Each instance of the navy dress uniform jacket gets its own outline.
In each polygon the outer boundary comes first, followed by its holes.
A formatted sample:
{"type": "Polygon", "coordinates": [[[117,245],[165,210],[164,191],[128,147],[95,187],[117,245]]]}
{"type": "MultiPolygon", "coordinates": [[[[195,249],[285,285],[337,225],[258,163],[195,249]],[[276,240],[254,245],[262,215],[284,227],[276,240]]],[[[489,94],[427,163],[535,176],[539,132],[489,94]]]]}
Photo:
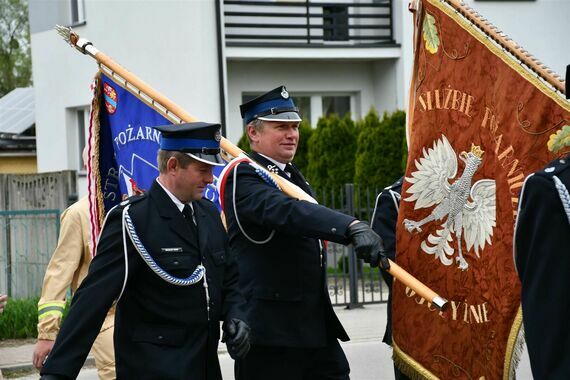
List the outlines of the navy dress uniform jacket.
{"type": "MultiPolygon", "coordinates": [[[[238,289],[238,275],[237,266],[229,250],[227,237],[216,207],[207,200],[193,201],[194,213],[197,224],[197,236],[180,211],[156,181],[148,193],[139,198],[131,199],[130,214],[140,239],[157,264],[173,276],[183,278],[189,276],[201,261],[205,267],[210,300],[209,321],[203,280],[191,286],[177,286],[167,282],[154,273],[136,251],[128,236],[128,275],[125,289],[117,305],[114,338],[118,379],[221,379],[217,351],[219,336],[219,321],[234,318],[245,320],[242,309],[243,299],[238,289]]],[[[88,275],[73,298],[70,311],[57,338],[54,348],[42,370],[42,374],[53,374],[75,379],[83,364],[108,310],[120,294],[125,276],[125,263],[123,246],[121,206],[111,211],[103,229],[96,255],[91,264],[88,275]]]]}
{"type": "MultiPolygon", "coordinates": [[[[396,226],[398,217],[401,189],[402,189],[403,177],[385,189],[377,197],[371,223],[372,229],[382,238],[387,257],[394,261],[396,256],[396,226]]],[[[392,345],[392,325],[391,321],[392,289],[393,277],[386,271],[381,269],[382,276],[388,286],[389,292],[387,308],[387,323],[383,340],[387,345],[392,345]]]]}
{"type": "MultiPolygon", "coordinates": [[[[263,180],[251,165],[242,163],[237,168],[237,183],[234,205],[232,192],[234,187],[233,176],[235,168],[227,176],[224,198],[226,217],[231,248],[239,263],[240,275],[240,287],[246,300],[247,318],[252,331],[251,338],[254,345],[286,347],[325,347],[328,341],[338,338],[344,341],[349,339],[332,308],[326,284],[326,253],[320,247],[319,238],[347,244],[346,230],[354,218],[315,204],[291,198],[263,180]],[[274,232],[270,240],[262,244],[254,244],[240,231],[233,207],[237,210],[239,223],[252,239],[263,242],[274,232]]],[[[252,153],[252,159],[312,194],[309,185],[297,170],[290,178],[270,161],[256,153],[252,153]]]]}
{"type": "Polygon", "coordinates": [[[515,257],[517,270],[522,284],[522,294],[521,298],[526,339],[534,379],[570,379],[570,331],[568,319],[570,315],[570,223],[555,185],[553,176],[557,176],[567,189],[570,189],[570,156],[564,160],[558,160],[548,165],[546,169],[536,173],[527,179],[521,195],[521,205],[515,231],[515,257]]]}

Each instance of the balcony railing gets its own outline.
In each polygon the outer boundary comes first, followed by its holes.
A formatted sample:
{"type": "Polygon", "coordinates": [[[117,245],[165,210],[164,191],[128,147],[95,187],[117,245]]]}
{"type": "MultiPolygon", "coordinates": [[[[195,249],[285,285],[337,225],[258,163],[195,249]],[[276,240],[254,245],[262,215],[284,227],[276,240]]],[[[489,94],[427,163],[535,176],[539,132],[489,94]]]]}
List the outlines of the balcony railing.
{"type": "Polygon", "coordinates": [[[344,47],[383,46],[396,44],[393,37],[392,0],[364,0],[360,2],[285,1],[224,0],[224,17],[226,46],[295,46],[344,47]]]}

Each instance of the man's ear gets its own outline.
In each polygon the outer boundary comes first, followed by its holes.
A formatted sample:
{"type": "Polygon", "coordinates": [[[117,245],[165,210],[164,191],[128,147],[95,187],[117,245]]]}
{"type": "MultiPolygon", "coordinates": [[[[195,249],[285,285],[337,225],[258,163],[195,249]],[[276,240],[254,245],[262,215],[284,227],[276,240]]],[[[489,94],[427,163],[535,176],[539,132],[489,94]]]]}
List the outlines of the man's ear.
{"type": "Polygon", "coordinates": [[[175,171],[179,168],[179,164],[178,160],[174,157],[170,157],[167,162],[166,166],[167,172],[171,172],[175,171]]]}
{"type": "Polygon", "coordinates": [[[253,143],[257,143],[259,139],[259,131],[256,129],[250,124],[249,123],[246,127],[246,133],[248,134],[250,142],[253,143]]]}

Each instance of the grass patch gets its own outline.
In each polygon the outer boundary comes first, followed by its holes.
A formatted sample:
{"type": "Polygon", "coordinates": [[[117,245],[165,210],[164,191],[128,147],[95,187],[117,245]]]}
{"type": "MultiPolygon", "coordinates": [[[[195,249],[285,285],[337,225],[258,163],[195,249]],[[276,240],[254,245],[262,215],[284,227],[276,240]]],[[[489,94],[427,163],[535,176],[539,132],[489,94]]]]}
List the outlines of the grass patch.
{"type": "Polygon", "coordinates": [[[33,338],[37,337],[37,324],[38,320],[37,313],[37,306],[39,297],[31,297],[33,298],[21,299],[15,299],[9,298],[3,313],[0,316],[0,340],[11,339],[18,339],[33,338]]]}
{"type": "MultiPolygon", "coordinates": [[[[37,332],[38,314],[37,312],[39,297],[30,297],[32,298],[17,299],[9,298],[3,313],[0,316],[0,336],[1,346],[5,346],[10,344],[9,340],[14,339],[20,340],[23,339],[33,339],[37,338],[37,332]]],[[[62,319],[62,324],[69,310],[70,300],[68,300],[65,307],[62,319]]]]}
{"type": "Polygon", "coordinates": [[[31,375],[37,374],[37,377],[39,377],[39,373],[36,369],[30,368],[28,369],[19,369],[15,370],[5,369],[2,370],[2,373],[5,379],[13,379],[20,378],[31,375]]]}

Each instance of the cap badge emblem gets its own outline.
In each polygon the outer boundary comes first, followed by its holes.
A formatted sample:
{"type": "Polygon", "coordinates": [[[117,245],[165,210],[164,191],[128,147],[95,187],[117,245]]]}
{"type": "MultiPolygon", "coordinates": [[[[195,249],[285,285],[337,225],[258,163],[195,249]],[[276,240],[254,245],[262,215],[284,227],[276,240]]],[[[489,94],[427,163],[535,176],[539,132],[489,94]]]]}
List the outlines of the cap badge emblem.
{"type": "Polygon", "coordinates": [[[217,130],[215,133],[214,138],[216,141],[220,141],[221,139],[221,134],[220,130],[217,130]]]}
{"type": "Polygon", "coordinates": [[[284,99],[288,99],[289,98],[289,94],[285,88],[286,87],[282,87],[281,95],[284,99]]]}

